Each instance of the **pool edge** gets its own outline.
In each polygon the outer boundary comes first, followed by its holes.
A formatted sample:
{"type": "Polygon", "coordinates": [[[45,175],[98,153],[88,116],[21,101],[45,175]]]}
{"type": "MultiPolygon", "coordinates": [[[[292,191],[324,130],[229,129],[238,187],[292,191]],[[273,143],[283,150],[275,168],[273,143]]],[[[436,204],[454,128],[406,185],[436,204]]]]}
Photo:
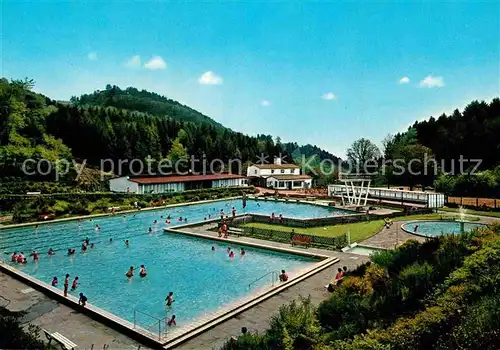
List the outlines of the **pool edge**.
{"type": "MultiPolygon", "coordinates": [[[[428,238],[430,239],[440,237],[442,234],[434,236],[427,235],[416,232],[410,231],[403,227],[404,225],[416,223],[421,222],[459,222],[456,220],[428,220],[422,219],[420,220],[413,220],[405,222],[400,225],[401,230],[409,234],[414,235],[419,237],[428,238]]],[[[488,224],[480,223],[469,221],[464,221],[465,223],[469,223],[478,225],[482,225],[484,227],[488,227],[488,224]]]]}
{"type": "MultiPolygon", "coordinates": [[[[0,270],[6,274],[23,282],[46,295],[51,299],[56,301],[69,307],[76,311],[86,315],[95,320],[107,325],[129,337],[141,343],[154,348],[161,349],[165,341],[160,340],[148,335],[133,327],[133,323],[119,317],[90,303],[84,307],[78,304],[78,298],[72,295],[64,297],[61,290],[51,286],[23,272],[16,269],[3,261],[0,261],[0,270]]],[[[151,333],[145,330],[143,332],[151,333]]]]}

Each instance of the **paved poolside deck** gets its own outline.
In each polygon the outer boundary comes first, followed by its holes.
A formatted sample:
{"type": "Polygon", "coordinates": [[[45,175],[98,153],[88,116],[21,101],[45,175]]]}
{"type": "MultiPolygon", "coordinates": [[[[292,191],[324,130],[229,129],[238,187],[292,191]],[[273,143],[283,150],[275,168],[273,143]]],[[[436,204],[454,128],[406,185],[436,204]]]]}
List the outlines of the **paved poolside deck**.
{"type": "MultiPolygon", "coordinates": [[[[80,349],[102,349],[105,344],[111,349],[148,349],[134,340],[119,332],[100,323],[77,311],[59,303],[13,278],[0,272],[0,306],[4,306],[13,311],[24,310],[28,312],[22,322],[38,325],[52,332],[60,332],[78,345],[80,349]]],[[[362,263],[368,260],[368,257],[328,250],[312,248],[298,248],[313,253],[338,257],[340,262],[318,273],[275,295],[254,307],[243,312],[231,319],[180,345],[177,349],[217,349],[232,336],[238,336],[241,332],[241,327],[247,327],[250,332],[262,332],[268,328],[269,320],[278,310],[280,306],[298,298],[298,296],[311,296],[313,303],[317,304],[328,297],[329,293],[325,291],[324,285],[334,278],[337,268],[343,266],[353,269],[362,263]]],[[[393,248],[398,237],[400,244],[407,239],[425,239],[400,230],[401,223],[408,220],[395,221],[389,229],[383,229],[377,234],[362,242],[362,244],[386,248],[393,248]]],[[[241,243],[264,243],[270,246],[290,248],[289,244],[266,241],[244,237],[237,238],[241,243]]],[[[215,232],[207,231],[207,226],[189,228],[189,230],[197,233],[216,236],[215,232]]],[[[499,218],[481,217],[480,223],[500,222],[499,218]]]]}

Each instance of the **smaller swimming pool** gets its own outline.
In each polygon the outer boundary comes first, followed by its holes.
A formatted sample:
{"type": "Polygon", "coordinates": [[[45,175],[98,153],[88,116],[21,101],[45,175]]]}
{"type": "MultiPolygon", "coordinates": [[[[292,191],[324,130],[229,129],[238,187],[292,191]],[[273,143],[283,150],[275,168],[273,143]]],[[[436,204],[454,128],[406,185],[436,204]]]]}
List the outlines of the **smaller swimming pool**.
{"type": "Polygon", "coordinates": [[[350,253],[358,255],[366,256],[370,256],[384,249],[379,248],[366,246],[358,245],[352,248],[347,250],[346,253],[350,253]]]}
{"type": "MultiPolygon", "coordinates": [[[[435,237],[446,234],[461,234],[461,222],[457,221],[413,221],[405,223],[401,226],[403,230],[409,233],[419,235],[430,237],[435,237]]],[[[467,222],[463,222],[464,228],[464,232],[469,232],[473,230],[478,228],[485,227],[486,225],[477,223],[467,222]]]]}

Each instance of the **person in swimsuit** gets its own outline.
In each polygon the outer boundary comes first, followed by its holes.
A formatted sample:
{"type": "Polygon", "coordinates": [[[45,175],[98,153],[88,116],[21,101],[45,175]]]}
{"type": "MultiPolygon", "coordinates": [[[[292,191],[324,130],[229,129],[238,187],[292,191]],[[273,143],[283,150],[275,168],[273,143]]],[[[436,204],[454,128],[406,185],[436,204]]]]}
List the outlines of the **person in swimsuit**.
{"type": "Polygon", "coordinates": [[[92,247],[92,250],[95,246],[93,242],[90,246],[91,249],[92,247]]]}
{"type": "Polygon", "coordinates": [[[48,255],[51,256],[55,255],[55,251],[51,248],[49,248],[48,255]]]}
{"type": "Polygon", "coordinates": [[[17,252],[14,252],[11,257],[11,262],[17,262],[17,252]]]}
{"type": "Polygon", "coordinates": [[[167,322],[168,326],[174,326],[176,325],[176,321],[175,320],[176,316],[174,315],[172,315],[171,319],[167,322]]]}
{"type": "Polygon", "coordinates": [[[83,293],[80,293],[79,296],[79,302],[78,300],[79,305],[84,306],[85,306],[88,299],[87,298],[83,293]]]}
{"type": "Polygon", "coordinates": [[[54,276],[51,284],[53,287],[57,287],[58,281],[57,277],[55,276],[54,276]]]}
{"type": "Polygon", "coordinates": [[[38,261],[39,257],[39,255],[35,249],[30,255],[31,256],[32,256],[34,261],[38,261]]]}
{"type": "Polygon", "coordinates": [[[233,251],[230,251],[229,256],[229,258],[234,258],[235,256],[233,251]]]}
{"type": "Polygon", "coordinates": [[[169,292],[168,296],[165,298],[166,304],[166,306],[171,306],[172,304],[175,300],[173,298],[173,294],[174,296],[173,292],[169,292]]]}
{"type": "Polygon", "coordinates": [[[243,257],[246,253],[244,248],[241,248],[241,254],[243,257]]]}
{"type": "Polygon", "coordinates": [[[18,263],[22,263],[24,259],[24,256],[22,251],[18,256],[17,254],[17,261],[18,263]]]}
{"type": "Polygon", "coordinates": [[[126,240],[125,243],[125,244],[128,249],[129,245],[129,240],[126,240]]]}
{"type": "Polygon", "coordinates": [[[213,245],[211,249],[213,251],[215,251],[215,247],[213,245]]]}
{"type": "Polygon", "coordinates": [[[279,276],[279,280],[282,282],[286,282],[288,280],[288,276],[285,271],[286,270],[281,270],[281,274],[279,276]]]}
{"type": "Polygon", "coordinates": [[[82,242],[82,246],[81,248],[84,253],[87,249],[87,242],[85,241],[82,242]]]}
{"type": "Polygon", "coordinates": [[[74,290],[77,288],[78,284],[78,277],[76,276],[72,284],[72,285],[71,289],[74,290]]]}
{"type": "Polygon", "coordinates": [[[236,215],[236,210],[234,206],[232,209],[232,213],[233,219],[236,215]]]}
{"type": "Polygon", "coordinates": [[[67,297],[67,295],[69,284],[69,279],[70,275],[68,274],[67,273],[65,278],[64,285],[64,296],[67,297]]]}
{"type": "Polygon", "coordinates": [[[151,233],[152,232],[152,228],[150,227],[149,226],[148,232],[151,233]]]}
{"type": "Polygon", "coordinates": [[[134,267],[132,265],[126,274],[127,277],[130,278],[133,276],[134,267]]]}
{"type": "Polygon", "coordinates": [[[139,275],[141,276],[139,277],[145,277],[147,274],[146,270],[144,265],[141,265],[140,271],[139,275]]]}

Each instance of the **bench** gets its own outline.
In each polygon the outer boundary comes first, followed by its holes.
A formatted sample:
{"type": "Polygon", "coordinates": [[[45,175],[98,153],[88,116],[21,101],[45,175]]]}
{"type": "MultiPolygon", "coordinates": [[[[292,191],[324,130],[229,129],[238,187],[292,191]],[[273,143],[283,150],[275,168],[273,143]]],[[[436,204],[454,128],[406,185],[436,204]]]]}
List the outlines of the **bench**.
{"type": "Polygon", "coordinates": [[[306,248],[310,246],[313,238],[309,237],[294,236],[293,238],[292,236],[292,240],[291,242],[292,246],[295,245],[301,245],[306,247],[306,248]]]}
{"type": "Polygon", "coordinates": [[[229,228],[228,231],[229,234],[233,234],[239,237],[241,234],[242,236],[244,232],[243,229],[237,228],[229,228]]]}
{"type": "Polygon", "coordinates": [[[49,341],[48,346],[49,344],[49,349],[52,340],[56,341],[57,343],[61,345],[62,348],[69,350],[75,349],[78,345],[74,343],[59,333],[58,332],[52,333],[48,332],[47,330],[43,329],[44,332],[46,337],[49,341]]]}

